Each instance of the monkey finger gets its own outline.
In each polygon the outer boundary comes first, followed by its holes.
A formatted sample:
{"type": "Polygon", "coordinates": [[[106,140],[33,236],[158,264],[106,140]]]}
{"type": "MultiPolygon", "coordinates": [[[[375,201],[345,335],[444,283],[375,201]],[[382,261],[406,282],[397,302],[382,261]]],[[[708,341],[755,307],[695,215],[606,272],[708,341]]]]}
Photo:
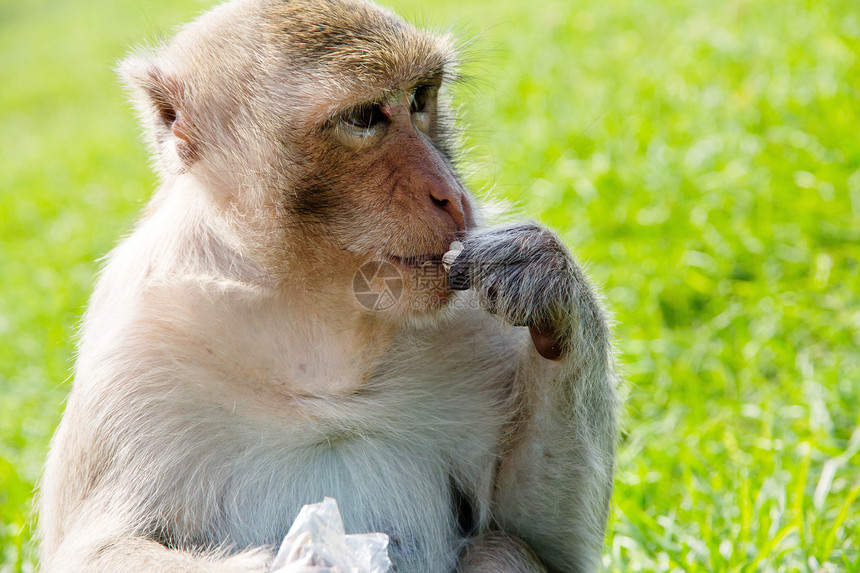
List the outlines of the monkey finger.
{"type": "Polygon", "coordinates": [[[556,361],[561,359],[563,353],[563,349],[559,340],[546,329],[543,329],[534,324],[529,326],[529,331],[536,350],[545,359],[556,361]]]}
{"type": "Polygon", "coordinates": [[[471,289],[471,280],[469,274],[468,267],[464,264],[460,265],[452,265],[451,269],[448,276],[448,285],[451,290],[459,290],[463,291],[471,289]]]}

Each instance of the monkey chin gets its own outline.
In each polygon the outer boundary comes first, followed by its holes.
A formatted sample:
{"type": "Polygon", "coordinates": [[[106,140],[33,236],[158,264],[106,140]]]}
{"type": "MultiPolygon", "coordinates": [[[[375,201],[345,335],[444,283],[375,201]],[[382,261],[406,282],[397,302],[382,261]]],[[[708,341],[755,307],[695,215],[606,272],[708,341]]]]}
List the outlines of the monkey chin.
{"type": "Polygon", "coordinates": [[[400,266],[404,280],[403,300],[409,307],[413,313],[422,314],[439,310],[447,306],[452,292],[449,286],[447,273],[441,262],[441,257],[421,263],[408,263],[400,266]]]}
{"type": "Polygon", "coordinates": [[[433,260],[420,262],[408,261],[394,259],[374,262],[370,268],[366,265],[361,268],[364,273],[369,269],[373,276],[365,283],[357,279],[354,283],[354,292],[357,303],[365,310],[372,313],[380,320],[412,325],[431,325],[436,323],[450,312],[451,303],[458,293],[450,289],[446,273],[440,261],[433,260]]]}
{"type": "Polygon", "coordinates": [[[402,308],[389,315],[389,319],[405,327],[417,329],[432,328],[445,321],[455,312],[456,305],[452,304],[461,293],[449,291],[426,291],[418,293],[412,293],[414,297],[411,301],[406,301],[402,308]]]}

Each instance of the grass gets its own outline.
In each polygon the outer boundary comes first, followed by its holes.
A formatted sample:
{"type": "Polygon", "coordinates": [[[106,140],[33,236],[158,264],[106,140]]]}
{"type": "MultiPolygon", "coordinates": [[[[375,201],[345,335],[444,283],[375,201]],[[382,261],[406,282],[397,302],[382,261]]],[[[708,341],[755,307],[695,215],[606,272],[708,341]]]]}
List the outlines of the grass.
{"type": "MultiPolygon", "coordinates": [[[[860,571],[860,86],[860,15],[853,0],[680,1],[516,0],[398,0],[390,5],[411,19],[453,28],[471,41],[465,70],[472,80],[459,94],[473,147],[471,185],[516,201],[528,214],[560,229],[601,287],[617,320],[618,351],[627,379],[626,431],[621,442],[614,515],[605,555],[612,571],[860,571]]],[[[110,68],[130,45],[168,31],[206,6],[194,0],[129,3],[100,0],[0,2],[0,572],[33,570],[32,490],[69,386],[75,327],[91,287],[98,260],[126,230],[154,186],[136,124],[110,68]]]]}

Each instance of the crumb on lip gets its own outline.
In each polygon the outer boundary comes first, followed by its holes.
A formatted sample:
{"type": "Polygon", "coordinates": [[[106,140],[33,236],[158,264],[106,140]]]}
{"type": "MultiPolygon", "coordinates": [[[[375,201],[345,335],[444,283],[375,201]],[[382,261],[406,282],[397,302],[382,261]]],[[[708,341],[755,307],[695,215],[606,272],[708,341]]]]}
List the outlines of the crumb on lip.
{"type": "Polygon", "coordinates": [[[448,251],[443,255],[441,261],[446,271],[450,271],[450,269],[454,262],[458,257],[463,250],[463,245],[459,241],[455,241],[451,243],[448,251]]]}

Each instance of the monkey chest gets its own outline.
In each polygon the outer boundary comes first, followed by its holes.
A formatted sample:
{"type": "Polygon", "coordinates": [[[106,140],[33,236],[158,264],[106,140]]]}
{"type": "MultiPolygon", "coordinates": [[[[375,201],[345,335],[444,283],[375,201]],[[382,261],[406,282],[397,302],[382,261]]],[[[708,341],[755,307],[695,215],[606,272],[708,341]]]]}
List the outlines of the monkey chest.
{"type": "Polygon", "coordinates": [[[200,500],[200,505],[219,508],[204,536],[209,544],[231,544],[238,548],[263,544],[278,546],[303,505],[331,497],[337,500],[347,533],[384,532],[390,536],[390,555],[398,572],[451,572],[467,531],[482,520],[481,508],[487,508],[504,420],[500,398],[493,389],[483,391],[464,377],[442,376],[430,369],[372,380],[368,390],[348,396],[306,401],[301,415],[266,421],[247,432],[243,448],[223,455],[222,480],[214,493],[215,499],[200,500]]]}
{"type": "Polygon", "coordinates": [[[422,448],[418,445],[387,440],[360,443],[349,441],[292,452],[284,457],[279,470],[265,468],[261,459],[253,484],[247,475],[239,476],[224,494],[221,504],[224,520],[217,537],[234,543],[237,547],[262,544],[278,545],[303,505],[318,502],[327,496],[337,499],[347,533],[379,531],[388,534],[390,539],[389,553],[398,571],[432,572],[453,570],[460,539],[463,535],[461,513],[464,497],[452,485],[452,464],[445,451],[422,448]]]}

